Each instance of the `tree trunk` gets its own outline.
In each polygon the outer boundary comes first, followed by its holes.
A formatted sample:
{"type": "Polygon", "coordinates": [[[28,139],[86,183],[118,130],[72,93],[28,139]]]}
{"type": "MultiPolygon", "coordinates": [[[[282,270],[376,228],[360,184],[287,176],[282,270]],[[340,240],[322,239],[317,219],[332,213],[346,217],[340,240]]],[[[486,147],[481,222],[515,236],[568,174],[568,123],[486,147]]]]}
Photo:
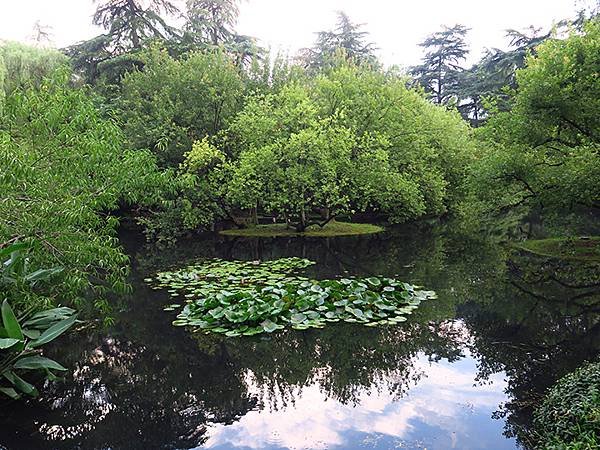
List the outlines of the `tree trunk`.
{"type": "Polygon", "coordinates": [[[258,207],[256,204],[252,209],[252,221],[254,225],[258,225],[258,215],[257,211],[258,207]]]}
{"type": "Polygon", "coordinates": [[[304,206],[302,206],[300,212],[300,221],[295,227],[297,232],[303,232],[306,230],[307,226],[306,216],[304,206]]]}
{"type": "Polygon", "coordinates": [[[437,92],[437,104],[442,104],[442,60],[440,55],[438,65],[438,76],[437,83],[438,81],[437,92]]]}

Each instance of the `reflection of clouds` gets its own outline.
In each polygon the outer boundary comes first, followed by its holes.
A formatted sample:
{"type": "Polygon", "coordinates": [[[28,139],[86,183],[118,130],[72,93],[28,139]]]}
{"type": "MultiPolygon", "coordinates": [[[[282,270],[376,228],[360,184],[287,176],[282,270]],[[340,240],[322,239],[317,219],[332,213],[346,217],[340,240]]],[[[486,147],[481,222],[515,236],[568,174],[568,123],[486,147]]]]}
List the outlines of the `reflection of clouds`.
{"type": "MultiPolygon", "coordinates": [[[[269,399],[265,398],[264,408],[259,411],[251,411],[234,424],[228,425],[215,424],[209,427],[206,447],[283,448],[301,449],[306,448],[317,449],[352,446],[379,446],[382,439],[390,439],[397,442],[428,439],[433,441],[427,448],[486,448],[485,439],[481,439],[479,427],[482,422],[495,430],[493,436],[486,436],[487,440],[496,444],[487,448],[514,448],[514,444],[501,436],[501,424],[491,421],[491,413],[505,398],[503,391],[505,384],[500,374],[491,377],[489,384],[482,386],[474,385],[476,370],[475,361],[468,357],[456,363],[430,363],[424,355],[415,360],[415,369],[425,372],[425,377],[409,391],[405,398],[397,401],[391,392],[368,393],[364,388],[358,395],[357,406],[346,405],[326,397],[316,382],[300,390],[293,406],[279,409],[269,408],[269,399]]],[[[261,391],[252,376],[247,378],[250,391],[261,391]]]]}

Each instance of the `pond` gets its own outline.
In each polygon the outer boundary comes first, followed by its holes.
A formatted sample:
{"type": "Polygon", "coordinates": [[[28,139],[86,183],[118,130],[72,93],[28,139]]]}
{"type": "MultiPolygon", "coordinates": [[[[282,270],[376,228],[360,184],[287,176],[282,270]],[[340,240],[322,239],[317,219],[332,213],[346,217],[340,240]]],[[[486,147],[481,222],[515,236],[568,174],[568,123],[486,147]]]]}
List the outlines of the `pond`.
{"type": "Polygon", "coordinates": [[[377,235],[333,238],[237,238],[209,235],[168,250],[147,249],[136,236],[123,234],[123,242],[131,256],[133,294],[119,300],[114,324],[108,328],[99,327],[64,336],[48,353],[72,370],[63,381],[47,383],[38,399],[4,408],[0,413],[0,448],[13,449],[386,449],[504,449],[527,448],[533,403],[561,376],[600,354],[600,322],[599,265],[562,262],[513,251],[487,241],[467,239],[435,226],[414,226],[393,229],[377,235]],[[390,276],[437,291],[439,299],[425,302],[403,324],[371,328],[349,323],[328,324],[324,329],[295,330],[287,329],[269,335],[229,338],[218,335],[195,334],[171,324],[177,313],[162,310],[173,301],[164,290],[153,290],[143,280],[161,270],[176,268],[202,258],[261,261],[293,256],[307,258],[318,263],[306,269],[306,275],[317,279],[359,276],[390,276]]]}

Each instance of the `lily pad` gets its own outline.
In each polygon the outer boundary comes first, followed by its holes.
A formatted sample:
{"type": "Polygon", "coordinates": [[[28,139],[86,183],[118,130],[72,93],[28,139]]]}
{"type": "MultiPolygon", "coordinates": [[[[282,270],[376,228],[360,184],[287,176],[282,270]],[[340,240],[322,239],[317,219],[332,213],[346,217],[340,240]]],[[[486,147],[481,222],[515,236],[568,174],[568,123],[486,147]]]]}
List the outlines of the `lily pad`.
{"type": "MultiPolygon", "coordinates": [[[[394,325],[406,321],[406,317],[423,301],[435,298],[435,292],[421,290],[399,280],[383,277],[371,277],[364,279],[346,277],[341,279],[311,280],[296,273],[315,263],[301,258],[285,258],[273,261],[236,261],[210,260],[196,263],[178,270],[162,272],[150,279],[154,283],[153,288],[167,289],[172,297],[181,296],[187,301],[173,324],[177,326],[188,326],[206,333],[219,333],[228,337],[249,336],[265,333],[272,333],[287,326],[299,330],[324,327],[327,322],[343,321],[353,323],[361,323],[367,326],[394,325]]],[[[182,306],[176,303],[167,306],[165,310],[172,311],[182,306]]]]}

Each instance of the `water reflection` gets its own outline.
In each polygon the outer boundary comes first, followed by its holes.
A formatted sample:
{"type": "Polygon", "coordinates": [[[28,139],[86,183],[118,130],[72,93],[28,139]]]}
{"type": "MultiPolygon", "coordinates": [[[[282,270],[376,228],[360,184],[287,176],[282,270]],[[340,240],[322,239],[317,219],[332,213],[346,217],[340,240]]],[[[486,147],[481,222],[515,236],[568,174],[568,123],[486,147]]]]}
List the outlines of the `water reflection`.
{"type": "Polygon", "coordinates": [[[74,369],[63,383],[48,383],[41,398],[0,413],[0,446],[17,449],[257,448],[485,448],[515,448],[518,442],[526,446],[532,403],[556,378],[600,353],[600,304],[598,300],[598,266],[567,266],[514,253],[490,243],[458,238],[437,229],[410,228],[368,237],[321,240],[209,238],[171,251],[152,252],[132,244],[135,292],[111,329],[72,334],[52,349],[52,355],[74,369]],[[271,338],[224,339],[212,336],[194,336],[169,324],[172,317],[160,309],[170,300],[164,293],[148,289],[141,281],[148,273],[198,257],[265,259],[296,255],[317,260],[311,276],[328,277],[349,273],[356,275],[394,275],[439,291],[440,300],[424,304],[403,326],[378,329],[343,324],[302,332],[286,331],[271,338]]]}
{"type": "MultiPolygon", "coordinates": [[[[423,448],[439,449],[458,448],[514,448],[514,443],[507,440],[497,446],[497,436],[501,434],[502,424],[489,422],[489,417],[504,397],[502,391],[505,385],[501,375],[492,376],[488,385],[474,385],[472,375],[475,368],[468,357],[452,365],[446,361],[432,362],[427,356],[419,354],[412,365],[420,377],[411,383],[410,390],[401,399],[385,389],[375,391],[361,388],[355,393],[353,405],[330,399],[317,382],[303,387],[296,393],[297,402],[290,408],[271,404],[273,397],[268,398],[263,409],[250,412],[232,426],[219,424],[209,427],[206,447],[215,449],[238,448],[248,449],[277,448],[423,448]],[[488,425],[474,433],[469,429],[476,421],[488,425]]],[[[250,371],[248,375],[250,390],[259,393],[262,388],[250,371]]]]}

